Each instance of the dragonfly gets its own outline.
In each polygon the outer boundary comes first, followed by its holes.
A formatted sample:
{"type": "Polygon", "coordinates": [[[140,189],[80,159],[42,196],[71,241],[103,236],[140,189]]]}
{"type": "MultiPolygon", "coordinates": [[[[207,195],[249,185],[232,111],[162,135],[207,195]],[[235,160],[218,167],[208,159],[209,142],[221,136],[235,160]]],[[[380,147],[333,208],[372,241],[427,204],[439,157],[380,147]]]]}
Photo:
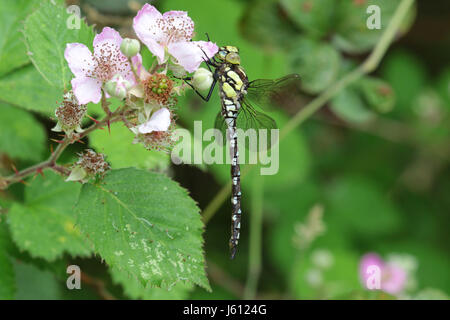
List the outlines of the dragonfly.
{"type": "Polygon", "coordinates": [[[257,132],[261,129],[266,129],[268,133],[277,128],[276,121],[262,110],[269,110],[274,101],[280,100],[287,88],[292,87],[298,88],[300,79],[299,74],[291,74],[278,79],[261,79],[250,81],[242,66],[238,48],[234,46],[222,46],[212,58],[206,56],[204,60],[209,69],[213,74],[213,81],[206,96],[202,95],[188,80],[193,79],[188,77],[183,80],[205,101],[209,101],[215,87],[218,83],[221,102],[221,108],[215,120],[215,128],[221,131],[229,141],[231,165],[231,179],[232,183],[231,198],[232,209],[231,218],[231,236],[229,241],[230,251],[230,258],[234,259],[236,254],[240,237],[242,211],[241,206],[241,194],[240,171],[237,128],[244,130],[253,129],[257,132]]]}

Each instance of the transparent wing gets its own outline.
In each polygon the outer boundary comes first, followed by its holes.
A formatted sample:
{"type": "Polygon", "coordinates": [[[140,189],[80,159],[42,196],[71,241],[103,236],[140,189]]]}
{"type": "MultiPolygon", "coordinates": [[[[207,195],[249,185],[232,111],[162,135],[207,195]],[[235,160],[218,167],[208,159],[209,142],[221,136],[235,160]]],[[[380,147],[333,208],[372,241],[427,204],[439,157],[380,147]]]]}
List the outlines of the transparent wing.
{"type": "Polygon", "coordinates": [[[225,145],[226,141],[227,133],[227,126],[224,118],[220,111],[217,115],[216,117],[214,127],[222,133],[222,137],[223,139],[222,141],[222,145],[225,145]]]}
{"type": "Polygon", "coordinates": [[[258,79],[250,82],[247,88],[247,93],[246,98],[251,104],[260,108],[263,110],[270,110],[274,105],[283,103],[283,101],[288,100],[300,90],[300,76],[297,74],[290,74],[281,78],[275,79],[258,79]]]}
{"type": "Polygon", "coordinates": [[[238,128],[243,130],[247,136],[252,135],[256,138],[256,142],[251,143],[251,139],[246,139],[245,145],[246,149],[253,151],[265,151],[271,148],[273,144],[272,141],[272,129],[278,129],[275,120],[263,112],[257,110],[250,104],[248,100],[244,99],[240,108],[236,124],[238,128]]]}
{"type": "Polygon", "coordinates": [[[238,115],[236,123],[237,127],[245,131],[251,129],[259,130],[260,129],[265,129],[269,130],[277,128],[275,120],[263,112],[257,110],[251,105],[247,99],[244,99],[238,113],[238,115]]]}
{"type": "MultiPolygon", "coordinates": [[[[236,122],[236,126],[238,129],[242,129],[248,138],[245,144],[246,148],[254,151],[258,150],[263,151],[271,148],[272,144],[272,129],[278,129],[275,120],[263,112],[256,110],[249,102],[244,99],[239,110],[236,122]],[[263,134],[266,138],[266,143],[260,145],[261,140],[260,135],[263,134]],[[250,143],[252,135],[253,137],[254,143],[250,143]]],[[[224,118],[220,111],[216,117],[214,127],[222,132],[223,144],[225,144],[227,136],[227,126],[224,118]]]]}

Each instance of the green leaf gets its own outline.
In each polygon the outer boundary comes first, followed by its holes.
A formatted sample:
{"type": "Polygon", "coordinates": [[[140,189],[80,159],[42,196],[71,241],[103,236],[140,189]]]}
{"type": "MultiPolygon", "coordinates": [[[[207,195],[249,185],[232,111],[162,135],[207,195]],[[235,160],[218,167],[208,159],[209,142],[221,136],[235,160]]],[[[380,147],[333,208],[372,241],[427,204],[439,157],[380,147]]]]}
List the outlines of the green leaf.
{"type": "MultiPolygon", "coordinates": [[[[376,44],[389,23],[401,0],[381,0],[349,1],[338,1],[336,11],[336,20],[335,25],[336,33],[333,38],[333,42],[338,49],[351,53],[360,53],[371,49],[376,44]],[[380,8],[380,29],[368,29],[367,22],[373,13],[369,14],[366,12],[368,7],[374,4],[380,8]]],[[[403,21],[399,33],[402,34],[406,32],[412,24],[415,16],[415,5],[409,11],[407,16],[403,21]]]]}
{"type": "Polygon", "coordinates": [[[393,90],[390,85],[386,82],[380,79],[372,77],[365,77],[360,80],[359,85],[363,96],[368,106],[373,109],[377,112],[384,113],[388,112],[392,110],[395,104],[395,95],[393,90]]]}
{"type": "Polygon", "coordinates": [[[78,223],[83,233],[88,236],[95,249],[108,264],[132,275],[144,284],[160,287],[169,287],[181,280],[189,281],[210,290],[204,267],[205,263],[202,250],[202,223],[198,207],[184,189],[164,175],[132,168],[111,171],[100,185],[87,184],[83,186],[76,209],[78,216],[78,223]]]}
{"type": "Polygon", "coordinates": [[[2,8],[0,12],[0,76],[5,74],[16,68],[26,64],[29,62],[25,45],[22,39],[21,28],[22,30],[22,23],[26,16],[38,5],[38,1],[20,0],[7,0],[2,2],[2,8]]]}
{"type": "Polygon", "coordinates": [[[14,72],[0,79],[0,101],[29,110],[34,111],[48,115],[54,115],[54,111],[57,105],[57,100],[62,101],[63,90],[51,86],[43,79],[32,65],[29,65],[14,72]]]}
{"type": "Polygon", "coordinates": [[[66,10],[59,0],[55,5],[55,1],[46,0],[42,2],[41,6],[26,19],[24,25],[24,34],[27,47],[30,54],[30,59],[47,82],[53,86],[62,89],[68,89],[70,86],[70,80],[73,76],[64,57],[64,53],[67,43],[82,43],[91,46],[94,37],[94,33],[92,27],[87,26],[84,20],[80,21],[80,29],[70,29],[67,24],[68,20],[71,16],[66,10]]]}
{"type": "Polygon", "coordinates": [[[326,88],[337,79],[340,70],[341,58],[339,53],[330,45],[307,38],[301,37],[292,45],[293,50],[290,50],[290,67],[293,72],[300,74],[302,82],[302,87],[306,92],[313,93],[318,93],[326,88]]]}
{"type": "Polygon", "coordinates": [[[11,243],[8,232],[6,224],[2,221],[0,215],[0,271],[0,300],[7,299],[13,299],[15,295],[16,288],[15,283],[15,275],[13,265],[10,257],[8,253],[10,249],[11,243]]]}
{"type": "Polygon", "coordinates": [[[26,250],[34,257],[41,257],[48,260],[54,260],[66,252],[73,256],[86,256],[90,255],[90,251],[83,237],[80,233],[75,225],[75,216],[73,208],[80,190],[80,184],[73,182],[65,182],[64,179],[52,171],[46,170],[43,177],[38,175],[34,180],[28,182],[31,184],[25,189],[25,202],[22,204],[16,203],[12,206],[8,215],[8,220],[13,239],[20,249],[26,250]]]}
{"type": "Polygon", "coordinates": [[[259,1],[253,1],[248,4],[241,21],[242,32],[244,36],[255,44],[266,49],[271,50],[281,47],[285,47],[290,43],[292,38],[297,34],[296,28],[287,20],[282,12],[278,8],[278,1],[257,0],[259,1]]]}
{"type": "Polygon", "coordinates": [[[31,264],[18,261],[14,263],[14,269],[16,274],[17,288],[15,299],[20,300],[57,300],[61,298],[60,286],[54,275],[50,271],[42,270],[31,264]]]}
{"type": "Polygon", "coordinates": [[[90,141],[92,146],[97,150],[107,155],[107,160],[111,165],[113,169],[128,167],[132,167],[132,166],[145,169],[158,169],[162,170],[167,168],[170,164],[169,159],[169,155],[163,152],[159,152],[154,150],[146,150],[142,144],[133,144],[134,134],[121,123],[113,123],[111,126],[111,133],[105,127],[105,130],[96,130],[90,134],[90,141]]]}
{"type": "Polygon", "coordinates": [[[331,29],[333,25],[333,21],[336,3],[334,0],[281,0],[280,4],[284,9],[287,15],[299,26],[309,34],[318,37],[325,36],[331,29]]]}
{"type": "Polygon", "coordinates": [[[12,158],[16,158],[24,160],[38,161],[42,159],[43,154],[45,150],[45,145],[46,135],[43,127],[30,113],[2,103],[0,103],[0,126],[2,129],[2,133],[0,136],[0,153],[6,153],[12,158]]]}
{"type": "Polygon", "coordinates": [[[425,85],[427,80],[426,75],[426,69],[421,60],[408,52],[400,51],[396,51],[388,56],[382,67],[382,76],[392,87],[395,93],[399,111],[406,110],[410,110],[413,103],[416,99],[419,93],[425,85]]]}
{"type": "Polygon", "coordinates": [[[330,105],[333,112],[339,117],[349,122],[360,123],[364,123],[374,119],[375,113],[368,109],[366,103],[361,95],[357,85],[350,85],[349,87],[345,88],[332,98],[330,105]]]}
{"type": "Polygon", "coordinates": [[[395,105],[396,97],[394,91],[388,83],[380,79],[372,77],[365,76],[355,83],[341,90],[336,96],[332,98],[330,106],[333,111],[340,117],[348,122],[361,123],[367,122],[375,118],[377,113],[385,113],[391,111],[395,105]]]}
{"type": "Polygon", "coordinates": [[[122,285],[125,294],[129,297],[133,299],[158,300],[179,300],[188,299],[189,293],[193,288],[192,284],[181,282],[177,283],[170,288],[161,288],[145,286],[135,278],[126,272],[117,268],[110,268],[109,270],[113,280],[117,284],[122,285]]]}

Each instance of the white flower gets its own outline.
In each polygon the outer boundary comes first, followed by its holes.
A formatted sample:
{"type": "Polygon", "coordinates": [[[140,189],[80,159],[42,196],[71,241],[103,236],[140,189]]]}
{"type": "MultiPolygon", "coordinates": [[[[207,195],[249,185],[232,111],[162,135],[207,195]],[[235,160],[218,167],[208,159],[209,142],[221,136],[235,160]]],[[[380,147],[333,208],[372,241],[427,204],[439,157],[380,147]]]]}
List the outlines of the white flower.
{"type": "Polygon", "coordinates": [[[150,133],[156,131],[160,132],[160,131],[164,132],[168,130],[170,126],[171,122],[171,118],[170,111],[166,108],[161,108],[152,114],[152,115],[148,121],[144,123],[137,127],[138,133],[145,134],[150,133]]]}

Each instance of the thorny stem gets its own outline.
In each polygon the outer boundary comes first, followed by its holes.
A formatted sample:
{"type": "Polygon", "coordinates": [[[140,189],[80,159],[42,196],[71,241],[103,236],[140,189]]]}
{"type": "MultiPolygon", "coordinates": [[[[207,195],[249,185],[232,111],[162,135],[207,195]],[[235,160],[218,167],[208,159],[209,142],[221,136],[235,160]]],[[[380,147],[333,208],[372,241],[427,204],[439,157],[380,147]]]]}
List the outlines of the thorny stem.
{"type": "Polygon", "coordinates": [[[6,189],[10,185],[21,181],[25,178],[35,173],[39,173],[48,168],[53,170],[61,174],[66,175],[70,173],[69,169],[56,163],[66,147],[75,142],[82,139],[95,130],[103,127],[109,123],[115,122],[120,119],[124,110],[124,107],[120,107],[114,112],[109,112],[103,120],[96,122],[79,134],[75,138],[66,136],[50,156],[47,160],[18,172],[13,175],[4,178],[0,177],[0,189],[6,189]]]}
{"type": "MultiPolygon", "coordinates": [[[[310,117],[327,103],[334,96],[343,89],[363,76],[372,72],[376,69],[395,37],[405,16],[413,3],[413,0],[402,0],[398,6],[387,27],[369,56],[359,67],[350,72],[333,84],[321,94],[313,100],[295,115],[282,129],[280,133],[280,141],[286,137],[290,133],[298,126],[310,117]]],[[[211,219],[220,207],[229,196],[231,189],[231,183],[229,183],[223,187],[203,211],[203,221],[206,223],[211,219]]],[[[241,178],[250,172],[254,166],[246,166],[241,173],[241,178]]]]}

